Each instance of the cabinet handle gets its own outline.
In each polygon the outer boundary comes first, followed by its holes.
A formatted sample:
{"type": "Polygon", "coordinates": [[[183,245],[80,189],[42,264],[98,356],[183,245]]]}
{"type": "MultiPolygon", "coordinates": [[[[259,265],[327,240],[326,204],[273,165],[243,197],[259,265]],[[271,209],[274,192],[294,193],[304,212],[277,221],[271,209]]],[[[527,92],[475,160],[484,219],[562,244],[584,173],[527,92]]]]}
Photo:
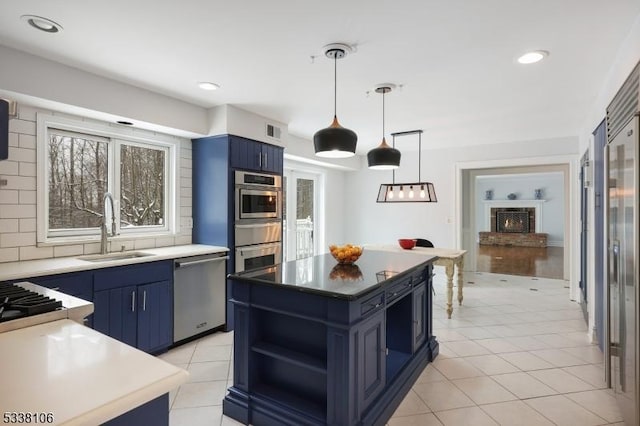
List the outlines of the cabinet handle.
{"type": "Polygon", "coordinates": [[[146,291],[147,290],[143,291],[143,311],[146,311],[146,291]]]}
{"type": "Polygon", "coordinates": [[[259,168],[262,168],[262,154],[260,153],[258,153],[259,164],[259,168]]]}
{"type": "Polygon", "coordinates": [[[134,291],[132,291],[131,298],[132,302],[131,303],[131,312],[135,312],[135,308],[136,292],[134,291]]]}
{"type": "Polygon", "coordinates": [[[264,163],[265,167],[268,167],[268,153],[264,153],[264,163]]]}
{"type": "Polygon", "coordinates": [[[375,308],[377,308],[381,306],[381,304],[380,303],[376,303],[376,304],[372,306],[375,308]]]}

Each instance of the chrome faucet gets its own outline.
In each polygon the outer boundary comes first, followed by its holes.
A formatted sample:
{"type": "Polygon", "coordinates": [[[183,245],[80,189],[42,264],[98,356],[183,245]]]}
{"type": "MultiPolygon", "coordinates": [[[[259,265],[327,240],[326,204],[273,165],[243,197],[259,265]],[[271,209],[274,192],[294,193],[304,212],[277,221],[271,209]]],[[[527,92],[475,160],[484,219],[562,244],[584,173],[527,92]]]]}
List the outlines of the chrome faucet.
{"type": "Polygon", "coordinates": [[[101,254],[105,254],[108,253],[108,236],[116,236],[115,210],[113,197],[110,193],[106,192],[103,199],[103,222],[101,228],[101,254]],[[109,206],[111,215],[111,230],[108,234],[107,227],[107,201],[109,202],[109,206]]]}

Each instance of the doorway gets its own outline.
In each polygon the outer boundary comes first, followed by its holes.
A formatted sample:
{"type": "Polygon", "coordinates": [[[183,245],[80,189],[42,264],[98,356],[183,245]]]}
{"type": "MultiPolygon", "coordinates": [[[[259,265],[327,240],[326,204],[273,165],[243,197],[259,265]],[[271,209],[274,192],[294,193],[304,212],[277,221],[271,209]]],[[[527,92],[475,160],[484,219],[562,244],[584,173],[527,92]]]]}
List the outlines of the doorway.
{"type": "Polygon", "coordinates": [[[284,192],[283,201],[283,252],[285,261],[300,259],[313,256],[317,253],[318,201],[318,175],[290,170],[285,170],[283,178],[283,188],[284,192]]]}

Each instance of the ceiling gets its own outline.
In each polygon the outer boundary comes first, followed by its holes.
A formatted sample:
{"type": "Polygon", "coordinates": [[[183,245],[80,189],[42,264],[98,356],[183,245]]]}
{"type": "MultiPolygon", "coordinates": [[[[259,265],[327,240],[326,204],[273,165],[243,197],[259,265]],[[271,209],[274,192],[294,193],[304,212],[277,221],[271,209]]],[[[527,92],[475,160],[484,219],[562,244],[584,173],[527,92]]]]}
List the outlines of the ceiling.
{"type": "Polygon", "coordinates": [[[358,153],[363,154],[381,142],[381,94],[367,94],[376,84],[388,82],[403,86],[386,96],[386,133],[423,128],[424,148],[463,146],[571,136],[577,136],[588,111],[595,100],[618,49],[640,12],[638,0],[483,0],[397,0],[392,3],[379,0],[307,1],[296,0],[244,1],[195,0],[171,1],[2,0],[0,7],[0,44],[173,97],[207,108],[228,103],[288,124],[289,132],[310,140],[316,130],[330,125],[333,113],[333,62],[323,56],[323,45],[335,42],[354,44],[357,52],[338,62],[338,116],[341,123],[359,134],[358,153]],[[61,33],[49,34],[32,29],[19,17],[25,13],[48,17],[65,27],[61,33]],[[525,66],[514,61],[521,53],[539,48],[551,52],[541,63],[525,66]],[[198,81],[213,81],[222,87],[209,93],[196,87],[198,81]]]}

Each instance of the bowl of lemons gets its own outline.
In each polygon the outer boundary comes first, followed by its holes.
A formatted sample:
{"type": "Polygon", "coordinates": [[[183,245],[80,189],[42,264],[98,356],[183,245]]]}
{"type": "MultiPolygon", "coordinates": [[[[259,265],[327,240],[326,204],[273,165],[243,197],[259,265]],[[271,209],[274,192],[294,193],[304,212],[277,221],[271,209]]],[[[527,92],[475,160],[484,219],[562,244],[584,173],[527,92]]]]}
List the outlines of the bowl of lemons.
{"type": "Polygon", "coordinates": [[[363,247],[350,244],[344,245],[329,245],[330,252],[339,264],[351,264],[355,263],[362,254],[363,250],[363,247]]]}

